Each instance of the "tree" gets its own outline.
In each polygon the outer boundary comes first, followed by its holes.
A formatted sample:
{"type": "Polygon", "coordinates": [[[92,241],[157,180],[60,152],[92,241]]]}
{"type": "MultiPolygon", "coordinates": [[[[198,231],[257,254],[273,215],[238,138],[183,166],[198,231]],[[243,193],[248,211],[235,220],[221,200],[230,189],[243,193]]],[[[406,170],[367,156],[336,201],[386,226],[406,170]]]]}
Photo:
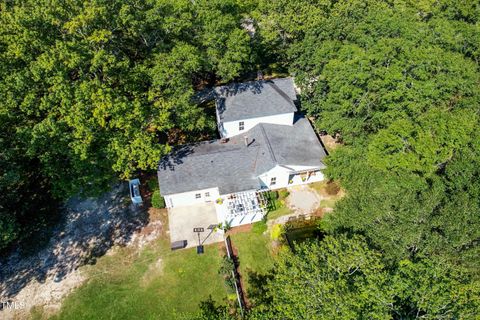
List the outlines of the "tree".
{"type": "Polygon", "coordinates": [[[374,248],[382,251],[388,264],[420,257],[440,261],[447,260],[478,275],[473,266],[480,256],[478,247],[480,216],[477,198],[478,182],[477,158],[480,94],[477,89],[480,78],[478,65],[479,39],[475,29],[480,17],[476,4],[471,2],[458,5],[451,1],[398,1],[394,3],[379,1],[299,1],[292,5],[277,6],[261,3],[258,10],[262,15],[259,32],[280,42],[285,29],[289,37],[282,51],[302,92],[302,110],[315,120],[316,127],[338,137],[345,144],[328,157],[326,173],[329,178],[340,180],[348,195],[339,202],[334,213],[327,215],[324,225],[332,233],[360,233],[366,236],[374,248]],[[293,22],[297,20],[305,21],[305,25],[293,22]]]}
{"type": "Polygon", "coordinates": [[[462,273],[448,265],[433,263],[427,260],[416,263],[406,260],[400,262],[393,279],[393,285],[396,295],[395,309],[394,313],[396,318],[407,319],[415,318],[430,319],[474,319],[477,315],[480,304],[479,296],[480,290],[479,284],[474,282],[462,273]]]}
{"type": "Polygon", "coordinates": [[[274,277],[270,284],[269,293],[273,297],[271,307],[278,318],[287,319],[330,319],[334,318],[353,319],[365,318],[372,319],[389,319],[390,306],[393,302],[393,297],[388,285],[388,275],[378,253],[369,249],[365,241],[360,237],[356,236],[349,240],[346,236],[333,237],[327,236],[322,241],[300,246],[296,255],[290,252],[283,254],[275,268],[274,277]]]}
{"type": "Polygon", "coordinates": [[[473,281],[471,277],[447,263],[438,263],[428,259],[405,260],[389,265],[382,263],[382,256],[377,250],[372,250],[363,237],[356,235],[350,238],[344,235],[326,237],[320,242],[316,241],[300,245],[297,253],[287,252],[282,253],[268,285],[268,295],[272,298],[267,305],[255,306],[248,315],[248,319],[368,319],[473,319],[480,305],[479,293],[480,287],[478,281],[473,281]]]}
{"type": "MultiPolygon", "coordinates": [[[[88,1],[36,1],[10,1],[0,4],[0,119],[2,127],[9,128],[0,141],[1,150],[14,149],[1,155],[2,171],[8,172],[0,184],[2,194],[17,191],[17,199],[23,199],[29,217],[34,217],[38,208],[25,195],[39,192],[33,183],[41,181],[47,199],[64,200],[73,194],[94,195],[108,188],[115,179],[132,177],[138,170],[150,170],[155,168],[161,156],[167,153],[176,142],[173,132],[181,132],[192,141],[202,132],[211,130],[215,119],[208,119],[203,109],[191,102],[195,89],[204,82],[215,80],[229,81],[249,69],[250,57],[249,36],[240,24],[245,8],[234,1],[143,1],[129,2],[113,0],[88,1]],[[26,184],[27,178],[38,177],[26,184]]],[[[19,221],[22,209],[2,203],[2,211],[14,208],[2,222],[2,243],[12,243],[25,223],[19,221]]]]}

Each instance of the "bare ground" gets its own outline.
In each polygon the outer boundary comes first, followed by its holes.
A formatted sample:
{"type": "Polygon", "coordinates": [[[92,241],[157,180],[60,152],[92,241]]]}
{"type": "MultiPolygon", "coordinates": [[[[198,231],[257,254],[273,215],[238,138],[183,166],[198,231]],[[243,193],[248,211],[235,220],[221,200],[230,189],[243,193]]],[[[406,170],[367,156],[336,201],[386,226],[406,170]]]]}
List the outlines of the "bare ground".
{"type": "Polygon", "coordinates": [[[286,202],[287,206],[291,208],[295,213],[299,214],[303,214],[307,215],[311,213],[317,208],[318,208],[321,200],[321,198],[318,193],[307,185],[302,185],[289,188],[290,193],[288,197],[286,202]]]}
{"type": "Polygon", "coordinates": [[[342,145],[335,138],[330,135],[322,135],[320,137],[323,144],[329,152],[333,151],[334,150],[339,146],[342,145]]]}
{"type": "Polygon", "coordinates": [[[132,245],[140,247],[157,238],[162,230],[162,222],[158,219],[154,219],[149,224],[149,215],[146,209],[131,205],[126,184],[122,183],[116,186],[109,192],[98,198],[80,199],[72,199],[66,204],[64,212],[64,223],[57,226],[48,244],[35,254],[28,256],[22,256],[18,250],[0,260],[0,301],[17,302],[22,308],[15,310],[0,307],[0,319],[23,319],[28,317],[31,308],[37,306],[43,306],[45,311],[54,313],[59,310],[63,298],[75,288],[81,285],[86,279],[79,268],[83,265],[94,262],[96,258],[105,254],[115,245],[125,246],[132,245]]]}

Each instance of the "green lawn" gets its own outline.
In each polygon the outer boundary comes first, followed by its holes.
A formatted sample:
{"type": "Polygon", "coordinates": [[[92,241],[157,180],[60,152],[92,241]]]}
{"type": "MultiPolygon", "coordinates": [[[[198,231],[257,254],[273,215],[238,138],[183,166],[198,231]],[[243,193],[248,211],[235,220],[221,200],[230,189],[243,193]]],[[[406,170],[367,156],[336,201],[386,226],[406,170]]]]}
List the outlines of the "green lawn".
{"type": "Polygon", "coordinates": [[[335,205],[338,200],[338,198],[335,198],[331,199],[322,199],[320,202],[320,208],[334,208],[335,205]]]}
{"type": "Polygon", "coordinates": [[[289,208],[284,205],[280,205],[282,206],[277,206],[277,209],[268,212],[267,217],[268,220],[272,220],[280,217],[286,215],[291,214],[293,211],[289,208]]]}
{"type": "Polygon", "coordinates": [[[227,295],[223,280],[218,273],[223,252],[218,245],[206,246],[204,255],[196,255],[196,248],[170,252],[168,241],[160,240],[155,244],[139,253],[132,249],[123,248],[111,256],[103,256],[95,265],[87,267],[90,280],[67,298],[62,306],[61,313],[53,319],[173,319],[177,313],[197,311],[200,301],[206,300],[210,295],[218,302],[225,300],[227,295]]]}
{"type": "Polygon", "coordinates": [[[253,273],[266,274],[273,266],[274,261],[270,251],[270,237],[268,233],[263,234],[266,229],[266,225],[262,222],[258,222],[254,224],[251,232],[239,233],[231,235],[232,245],[238,250],[239,266],[239,270],[245,281],[244,282],[247,292],[249,288],[249,274],[253,273]]]}

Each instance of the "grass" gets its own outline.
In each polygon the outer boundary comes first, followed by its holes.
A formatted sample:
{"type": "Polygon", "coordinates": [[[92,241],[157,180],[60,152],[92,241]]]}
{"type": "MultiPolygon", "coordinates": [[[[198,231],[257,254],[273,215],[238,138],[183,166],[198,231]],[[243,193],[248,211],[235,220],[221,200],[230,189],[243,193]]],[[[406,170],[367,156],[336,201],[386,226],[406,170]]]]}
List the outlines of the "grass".
{"type": "Polygon", "coordinates": [[[277,199],[272,199],[270,200],[272,205],[270,210],[267,215],[267,218],[270,220],[286,215],[291,214],[293,211],[285,205],[285,201],[287,196],[288,198],[288,193],[286,189],[281,189],[277,191],[278,197],[277,199]]]}
{"type": "Polygon", "coordinates": [[[335,199],[322,199],[319,204],[320,208],[334,208],[335,204],[338,200],[338,198],[333,198],[335,199]]]}
{"type": "Polygon", "coordinates": [[[206,246],[204,255],[197,255],[195,248],[170,252],[168,240],[163,239],[139,252],[131,248],[121,248],[112,255],[102,257],[95,265],[87,267],[89,281],[67,297],[62,306],[61,313],[52,319],[171,319],[180,313],[197,311],[200,302],[206,300],[211,296],[217,303],[226,300],[227,294],[222,278],[218,273],[221,264],[223,252],[218,245],[206,246]]]}
{"type": "Polygon", "coordinates": [[[291,214],[293,211],[289,208],[285,206],[285,204],[278,200],[277,200],[275,205],[276,209],[269,212],[268,211],[267,218],[270,220],[272,220],[280,217],[286,215],[291,214]]]}
{"type": "Polygon", "coordinates": [[[269,235],[263,233],[268,229],[264,222],[258,222],[254,224],[251,232],[232,234],[231,238],[233,246],[238,250],[239,268],[240,273],[244,279],[245,288],[248,293],[249,285],[249,274],[252,273],[266,274],[273,266],[274,260],[270,252],[270,240],[269,235]]]}
{"type": "Polygon", "coordinates": [[[322,182],[317,182],[310,184],[310,187],[316,191],[320,196],[321,194],[322,199],[320,203],[320,208],[334,208],[337,201],[343,197],[344,193],[340,188],[336,182],[326,181],[320,181],[322,182]]]}

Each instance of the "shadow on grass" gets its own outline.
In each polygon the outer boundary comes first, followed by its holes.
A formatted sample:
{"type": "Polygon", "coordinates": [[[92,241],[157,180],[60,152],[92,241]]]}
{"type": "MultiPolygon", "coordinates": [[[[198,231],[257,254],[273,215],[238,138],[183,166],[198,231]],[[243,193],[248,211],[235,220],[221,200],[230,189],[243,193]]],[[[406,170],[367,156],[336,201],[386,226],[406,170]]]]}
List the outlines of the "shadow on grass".
{"type": "Polygon", "coordinates": [[[131,206],[128,196],[128,187],[126,183],[121,183],[99,198],[79,199],[71,199],[62,214],[62,221],[51,231],[52,235],[45,247],[36,252],[32,252],[27,255],[22,254],[20,249],[16,250],[9,255],[0,259],[0,299],[8,300],[14,297],[33,280],[43,283],[50,279],[56,282],[63,280],[68,274],[85,264],[94,264],[97,257],[104,255],[113,245],[126,245],[131,239],[133,234],[148,223],[148,215],[145,209],[131,206]]]}

